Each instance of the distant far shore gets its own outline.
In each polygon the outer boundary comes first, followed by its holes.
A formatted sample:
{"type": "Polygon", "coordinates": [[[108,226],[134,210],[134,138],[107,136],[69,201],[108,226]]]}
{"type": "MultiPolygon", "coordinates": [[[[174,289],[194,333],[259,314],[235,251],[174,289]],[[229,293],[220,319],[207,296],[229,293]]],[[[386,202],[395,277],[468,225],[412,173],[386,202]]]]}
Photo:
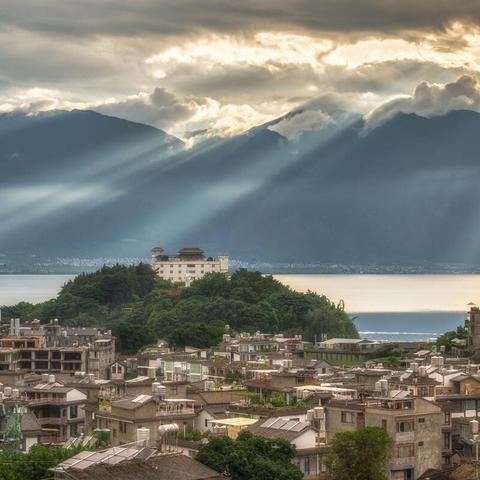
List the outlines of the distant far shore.
{"type": "MultiPolygon", "coordinates": [[[[307,263],[300,263],[252,261],[239,260],[232,258],[230,262],[230,270],[235,271],[244,268],[269,274],[392,274],[480,274],[480,265],[475,265],[448,263],[394,264],[362,264],[326,263],[314,261],[307,263]]],[[[84,272],[93,272],[104,265],[111,266],[117,264],[129,265],[142,263],[150,263],[150,257],[103,257],[85,258],[25,256],[15,255],[0,255],[0,275],[24,274],[28,275],[37,274],[78,274],[84,272]]]]}

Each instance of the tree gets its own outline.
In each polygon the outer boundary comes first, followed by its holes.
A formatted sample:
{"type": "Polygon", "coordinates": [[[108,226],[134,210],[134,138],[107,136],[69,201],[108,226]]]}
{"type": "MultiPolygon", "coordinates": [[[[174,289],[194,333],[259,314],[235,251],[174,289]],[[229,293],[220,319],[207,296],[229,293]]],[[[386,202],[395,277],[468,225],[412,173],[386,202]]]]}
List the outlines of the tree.
{"type": "Polygon", "coordinates": [[[143,346],[154,344],[155,340],[153,333],[150,329],[143,325],[134,324],[127,321],[122,321],[122,322],[115,324],[113,328],[113,333],[117,340],[118,350],[126,354],[133,354],[139,351],[143,346]]]}
{"type": "Polygon", "coordinates": [[[53,479],[53,475],[49,470],[63,461],[80,452],[84,448],[50,448],[39,444],[31,447],[27,454],[14,450],[0,450],[0,480],[46,480],[53,479]]]}
{"type": "Polygon", "coordinates": [[[443,334],[437,338],[436,343],[437,347],[439,348],[443,346],[445,347],[445,352],[450,353],[452,348],[454,339],[466,339],[467,335],[466,329],[462,326],[458,326],[456,330],[452,331],[448,331],[443,334]]]}
{"type": "Polygon", "coordinates": [[[44,323],[56,317],[65,326],[93,326],[103,329],[112,330],[117,339],[117,348],[121,353],[130,354],[147,345],[151,345],[159,339],[168,339],[176,346],[190,345],[202,348],[215,346],[220,341],[226,324],[234,331],[246,331],[252,333],[258,330],[271,333],[304,334],[304,339],[311,340],[325,332],[329,337],[358,337],[355,326],[345,312],[324,296],[310,292],[306,294],[296,292],[269,276],[243,270],[236,271],[230,278],[220,273],[210,273],[192,283],[190,287],[174,289],[171,283],[158,278],[149,265],[140,264],[135,266],[121,266],[103,267],[97,272],[79,275],[65,285],[55,299],[34,305],[23,303],[2,309],[6,317],[20,317],[24,320],[39,319],[44,323]]]}
{"type": "Polygon", "coordinates": [[[213,345],[217,345],[221,340],[225,330],[223,325],[214,324],[192,323],[189,323],[177,328],[170,333],[167,338],[169,344],[175,347],[180,347],[191,346],[197,348],[207,348],[213,345]]]}
{"type": "Polygon", "coordinates": [[[336,435],[331,443],[329,452],[326,461],[329,480],[387,480],[387,475],[385,469],[386,464],[390,456],[393,445],[393,440],[383,428],[375,427],[365,427],[353,432],[343,432],[336,435]]]}
{"type": "Polygon", "coordinates": [[[201,447],[196,459],[202,463],[219,472],[227,474],[233,480],[300,480],[304,477],[301,472],[291,461],[295,455],[295,448],[286,439],[267,439],[260,436],[256,436],[247,431],[242,431],[235,441],[227,437],[214,437],[210,439],[209,443],[201,447]]]}

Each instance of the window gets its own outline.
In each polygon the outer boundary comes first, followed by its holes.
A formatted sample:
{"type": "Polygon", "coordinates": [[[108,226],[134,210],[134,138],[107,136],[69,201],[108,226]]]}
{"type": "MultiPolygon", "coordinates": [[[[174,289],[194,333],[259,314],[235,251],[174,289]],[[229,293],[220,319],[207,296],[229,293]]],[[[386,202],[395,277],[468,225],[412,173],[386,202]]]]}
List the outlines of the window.
{"type": "Polygon", "coordinates": [[[412,444],[407,444],[405,445],[399,445],[397,448],[397,458],[406,458],[413,457],[414,455],[414,445],[412,444]]]}
{"type": "Polygon", "coordinates": [[[419,447],[423,447],[424,446],[424,442],[423,441],[419,441],[421,442],[417,442],[419,443],[417,444],[419,447]]]}
{"type": "Polygon", "coordinates": [[[382,428],[385,430],[387,430],[387,421],[386,419],[382,419],[382,428]]]}
{"type": "Polygon", "coordinates": [[[444,449],[450,450],[450,433],[446,432],[444,433],[443,434],[443,441],[444,449]]]}
{"type": "Polygon", "coordinates": [[[425,418],[421,417],[423,418],[419,418],[418,420],[418,423],[425,423],[425,418]]]}
{"type": "Polygon", "coordinates": [[[78,426],[77,424],[74,424],[70,425],[70,436],[73,437],[77,437],[78,435],[78,426]]]}
{"type": "Polygon", "coordinates": [[[78,417],[78,406],[76,405],[72,406],[70,406],[70,418],[73,419],[78,417]]]}
{"type": "Polygon", "coordinates": [[[450,423],[450,412],[444,412],[444,423],[447,425],[451,424],[450,423]]]}
{"type": "Polygon", "coordinates": [[[397,432],[402,433],[407,432],[414,431],[414,420],[405,420],[407,421],[403,421],[397,422],[397,432]]]}
{"type": "Polygon", "coordinates": [[[125,434],[127,433],[127,425],[129,425],[125,422],[120,421],[119,424],[119,432],[125,434]]]}
{"type": "Polygon", "coordinates": [[[305,457],[304,462],[304,474],[307,475],[305,476],[310,475],[310,461],[309,457],[305,457]]]}
{"type": "Polygon", "coordinates": [[[354,423],[355,417],[354,413],[350,412],[342,411],[341,414],[341,422],[344,423],[354,423]]]}
{"type": "Polygon", "coordinates": [[[474,400],[467,400],[464,402],[465,410],[475,410],[476,408],[476,401],[474,400]]]}

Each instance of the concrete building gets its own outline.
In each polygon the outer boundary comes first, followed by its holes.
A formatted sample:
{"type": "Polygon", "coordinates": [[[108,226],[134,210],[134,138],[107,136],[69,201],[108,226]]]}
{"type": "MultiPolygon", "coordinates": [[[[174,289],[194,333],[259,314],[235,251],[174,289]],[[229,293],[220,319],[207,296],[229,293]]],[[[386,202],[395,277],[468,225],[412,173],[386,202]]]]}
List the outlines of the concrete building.
{"type": "Polygon", "coordinates": [[[201,278],[206,274],[214,272],[228,274],[229,260],[228,256],[206,257],[202,249],[195,247],[189,247],[183,248],[176,254],[166,254],[162,248],[157,247],[152,250],[152,267],[159,277],[174,282],[184,283],[188,285],[192,281],[201,278]]]}
{"type": "Polygon", "coordinates": [[[0,339],[0,372],[24,370],[29,372],[44,373],[67,373],[72,374],[77,371],[91,373],[100,378],[110,378],[110,367],[115,360],[115,339],[110,332],[102,332],[96,328],[76,328],[62,327],[57,320],[52,320],[49,324],[20,327],[19,319],[12,319],[9,335],[0,339]]]}
{"type": "Polygon", "coordinates": [[[466,346],[468,351],[473,355],[478,358],[480,355],[480,309],[476,306],[471,306],[468,316],[465,321],[465,328],[467,332],[467,339],[466,346]]]}
{"type": "Polygon", "coordinates": [[[25,396],[24,401],[25,405],[36,417],[41,427],[44,431],[44,435],[49,437],[48,441],[61,442],[73,437],[77,437],[80,433],[80,427],[83,427],[85,417],[84,410],[84,406],[87,398],[86,394],[72,387],[68,387],[55,381],[55,375],[45,375],[44,381],[31,388],[26,388],[24,391],[25,396]]]}
{"type": "Polygon", "coordinates": [[[253,434],[272,439],[285,439],[295,446],[296,450],[296,455],[292,462],[302,471],[305,479],[317,479],[326,472],[324,457],[327,450],[326,445],[320,445],[318,442],[318,431],[313,427],[311,422],[298,416],[292,416],[282,416],[270,418],[266,420],[261,420],[248,428],[253,434]]]}
{"type": "Polygon", "coordinates": [[[178,424],[181,429],[185,428],[192,429],[194,425],[195,413],[194,405],[196,401],[185,398],[166,398],[161,394],[153,392],[149,394],[130,394],[114,400],[100,399],[97,405],[86,405],[86,428],[87,432],[97,429],[106,429],[110,431],[111,446],[127,444],[138,440],[139,431],[142,432],[142,439],[152,446],[158,441],[158,426],[173,423],[178,424]]]}
{"type": "Polygon", "coordinates": [[[351,431],[367,426],[383,427],[395,441],[391,459],[387,467],[387,472],[390,480],[415,480],[429,469],[441,468],[443,441],[442,428],[444,424],[444,415],[440,407],[431,402],[421,398],[410,398],[407,392],[392,392],[390,397],[373,399],[365,401],[351,401],[331,400],[326,407],[326,428],[327,442],[340,432],[351,431]]]}

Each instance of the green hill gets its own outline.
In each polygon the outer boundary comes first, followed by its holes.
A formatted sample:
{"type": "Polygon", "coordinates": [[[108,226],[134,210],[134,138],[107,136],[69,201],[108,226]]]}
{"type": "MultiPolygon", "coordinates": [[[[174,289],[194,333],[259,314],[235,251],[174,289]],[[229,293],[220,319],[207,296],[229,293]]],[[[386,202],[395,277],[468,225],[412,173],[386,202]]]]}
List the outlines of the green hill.
{"type": "Polygon", "coordinates": [[[226,331],[239,331],[296,334],[302,334],[306,340],[314,340],[316,335],[326,334],[330,337],[357,337],[358,333],[352,321],[344,311],[325,297],[312,293],[303,294],[294,291],[269,276],[263,276],[260,272],[238,271],[228,278],[221,274],[212,273],[184,288],[177,288],[170,283],[157,278],[149,266],[145,264],[134,266],[123,266],[105,267],[94,273],[80,275],[63,287],[57,298],[35,305],[24,303],[2,308],[3,318],[18,317],[26,320],[37,318],[44,322],[57,317],[61,324],[72,326],[95,326],[112,330],[117,337],[119,352],[131,354],[161,338],[178,347],[189,345],[201,348],[217,345],[226,331]]]}

